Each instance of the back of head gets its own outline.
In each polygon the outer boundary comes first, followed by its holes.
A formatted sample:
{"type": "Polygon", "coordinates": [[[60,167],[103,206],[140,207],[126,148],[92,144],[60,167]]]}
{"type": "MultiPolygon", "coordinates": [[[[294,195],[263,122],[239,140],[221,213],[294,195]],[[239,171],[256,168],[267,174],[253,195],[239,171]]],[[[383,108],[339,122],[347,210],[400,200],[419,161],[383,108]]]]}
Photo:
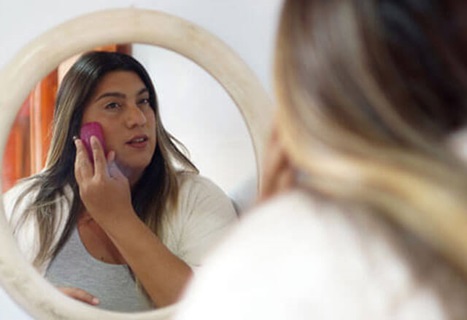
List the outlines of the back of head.
{"type": "Polygon", "coordinates": [[[465,165],[446,145],[446,139],[466,124],[467,118],[467,34],[461,26],[467,15],[467,6],[463,1],[427,0],[375,0],[371,1],[351,0],[286,0],[282,15],[276,57],[276,90],[279,102],[279,130],[284,146],[295,165],[307,174],[306,186],[334,200],[358,204],[387,215],[403,227],[415,233],[467,272],[467,259],[463,253],[467,252],[467,201],[463,199],[467,191],[467,171],[465,165]]]}

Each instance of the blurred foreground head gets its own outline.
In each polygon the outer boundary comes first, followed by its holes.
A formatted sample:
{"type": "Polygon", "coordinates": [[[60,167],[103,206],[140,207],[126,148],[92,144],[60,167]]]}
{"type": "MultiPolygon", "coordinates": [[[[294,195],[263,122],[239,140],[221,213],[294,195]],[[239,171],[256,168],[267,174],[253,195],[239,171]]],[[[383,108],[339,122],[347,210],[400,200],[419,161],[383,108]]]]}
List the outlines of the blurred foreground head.
{"type": "Polygon", "coordinates": [[[303,187],[340,203],[358,205],[385,215],[410,232],[414,233],[443,254],[467,274],[467,173],[466,164],[448,147],[447,140],[458,130],[465,126],[467,118],[467,1],[460,0],[286,0],[283,8],[276,51],[276,89],[279,106],[278,126],[281,141],[294,166],[304,173],[303,187]]]}

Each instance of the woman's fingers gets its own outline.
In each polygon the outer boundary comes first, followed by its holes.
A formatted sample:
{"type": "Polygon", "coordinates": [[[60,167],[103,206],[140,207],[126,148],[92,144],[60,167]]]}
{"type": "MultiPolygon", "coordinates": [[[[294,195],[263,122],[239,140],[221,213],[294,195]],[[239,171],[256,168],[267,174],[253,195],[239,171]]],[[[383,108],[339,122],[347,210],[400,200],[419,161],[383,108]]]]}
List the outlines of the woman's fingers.
{"type": "Polygon", "coordinates": [[[107,157],[107,165],[109,176],[115,179],[127,179],[118,167],[115,161],[115,153],[114,151],[110,151],[107,157]]]}
{"type": "Polygon", "coordinates": [[[75,138],[74,141],[76,147],[75,168],[75,176],[78,182],[78,183],[84,179],[92,177],[93,173],[93,169],[91,161],[90,161],[85,147],[83,143],[79,138],[75,138]]]}
{"type": "Polygon", "coordinates": [[[107,162],[103,148],[98,139],[94,136],[93,135],[90,139],[92,151],[93,151],[94,167],[94,173],[97,177],[98,176],[108,175],[107,168],[107,162]]]}
{"type": "Polygon", "coordinates": [[[95,176],[107,175],[107,161],[105,156],[104,151],[98,139],[93,135],[90,140],[91,140],[92,156],[94,164],[90,161],[88,156],[87,151],[83,143],[80,139],[76,138],[74,140],[76,148],[75,171],[75,175],[79,184],[83,180],[91,178],[95,176]]]}
{"type": "Polygon", "coordinates": [[[87,303],[91,305],[95,305],[99,304],[99,299],[86,291],[78,288],[72,287],[59,287],[58,289],[63,293],[68,296],[74,299],[87,303]]]}
{"type": "Polygon", "coordinates": [[[90,140],[93,155],[94,165],[90,161],[87,156],[84,144],[81,140],[76,139],[75,143],[77,148],[77,152],[75,164],[75,172],[76,180],[78,184],[80,197],[86,209],[96,222],[102,226],[109,221],[113,221],[113,217],[107,213],[111,212],[116,215],[116,212],[125,210],[129,212],[132,210],[131,197],[131,192],[128,180],[121,172],[115,162],[115,153],[112,149],[106,157],[102,146],[96,137],[92,136],[90,140]],[[106,201],[111,198],[113,201],[106,201]]]}

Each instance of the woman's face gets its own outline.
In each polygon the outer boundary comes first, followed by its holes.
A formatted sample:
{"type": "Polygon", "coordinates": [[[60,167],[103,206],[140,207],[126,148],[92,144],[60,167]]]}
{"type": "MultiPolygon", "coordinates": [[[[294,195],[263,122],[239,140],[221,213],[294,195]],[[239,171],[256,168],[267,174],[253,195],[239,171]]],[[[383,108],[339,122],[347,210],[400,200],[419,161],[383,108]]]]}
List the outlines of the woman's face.
{"type": "Polygon", "coordinates": [[[156,147],[156,125],[154,110],[150,107],[149,93],[145,85],[136,73],[129,71],[115,71],[107,74],[101,79],[97,85],[94,93],[85,107],[81,124],[96,121],[100,123],[103,129],[107,152],[114,150],[116,154],[116,162],[120,169],[132,183],[136,182],[150,162],[156,147]]]}

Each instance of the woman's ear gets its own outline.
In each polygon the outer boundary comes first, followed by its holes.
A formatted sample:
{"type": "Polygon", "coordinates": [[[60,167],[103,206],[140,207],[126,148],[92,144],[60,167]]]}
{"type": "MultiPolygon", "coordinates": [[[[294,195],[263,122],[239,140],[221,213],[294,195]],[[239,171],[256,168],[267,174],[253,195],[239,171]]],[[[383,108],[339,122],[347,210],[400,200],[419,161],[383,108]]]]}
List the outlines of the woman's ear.
{"type": "Polygon", "coordinates": [[[264,169],[263,174],[263,178],[257,202],[262,202],[280,193],[291,189],[295,182],[295,171],[287,155],[283,146],[282,146],[276,119],[273,123],[270,135],[266,146],[265,159],[263,159],[263,165],[264,169]]]}

